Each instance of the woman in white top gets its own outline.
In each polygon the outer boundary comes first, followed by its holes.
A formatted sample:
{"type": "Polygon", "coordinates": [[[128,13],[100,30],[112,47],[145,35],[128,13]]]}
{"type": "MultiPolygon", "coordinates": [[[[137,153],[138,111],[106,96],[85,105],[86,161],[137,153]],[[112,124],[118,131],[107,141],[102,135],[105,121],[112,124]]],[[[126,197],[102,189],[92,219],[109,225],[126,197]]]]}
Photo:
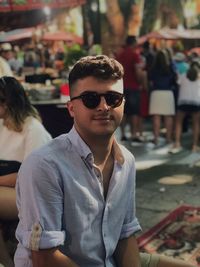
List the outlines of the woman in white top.
{"type": "Polygon", "coordinates": [[[200,66],[199,62],[195,61],[191,63],[189,68],[186,74],[180,75],[179,80],[180,88],[179,86],[178,107],[176,118],[175,142],[174,147],[169,151],[172,153],[177,153],[182,150],[181,143],[182,126],[183,120],[186,114],[190,114],[192,118],[193,140],[192,148],[192,152],[198,152],[199,150],[198,143],[200,130],[199,126],[200,112],[200,66]]]}
{"type": "MultiPolygon", "coordinates": [[[[39,115],[36,109],[31,104],[21,84],[13,77],[5,77],[0,78],[0,117],[1,121],[0,126],[0,221],[17,219],[17,211],[15,201],[15,187],[17,172],[21,163],[33,149],[37,148],[46,143],[52,139],[50,135],[43,126],[39,115]]],[[[7,253],[2,251],[3,241],[0,228],[0,244],[1,248],[0,257],[0,263],[4,263],[5,266],[12,266],[12,264],[6,254],[7,253]]]]}

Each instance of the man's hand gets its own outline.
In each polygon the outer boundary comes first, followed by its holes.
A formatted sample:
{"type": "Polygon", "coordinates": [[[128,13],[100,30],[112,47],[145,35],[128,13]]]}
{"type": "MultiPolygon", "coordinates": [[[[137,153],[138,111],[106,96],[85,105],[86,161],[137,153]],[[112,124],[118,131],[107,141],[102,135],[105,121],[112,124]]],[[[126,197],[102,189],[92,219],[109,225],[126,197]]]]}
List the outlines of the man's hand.
{"type": "Polygon", "coordinates": [[[134,236],[131,236],[125,239],[119,240],[118,244],[114,253],[114,257],[118,267],[141,267],[140,260],[139,251],[136,239],[134,236]]]}
{"type": "Polygon", "coordinates": [[[32,259],[33,267],[74,267],[79,267],[77,264],[68,257],[59,251],[58,248],[54,248],[50,249],[46,249],[37,251],[32,251],[32,259]]]}

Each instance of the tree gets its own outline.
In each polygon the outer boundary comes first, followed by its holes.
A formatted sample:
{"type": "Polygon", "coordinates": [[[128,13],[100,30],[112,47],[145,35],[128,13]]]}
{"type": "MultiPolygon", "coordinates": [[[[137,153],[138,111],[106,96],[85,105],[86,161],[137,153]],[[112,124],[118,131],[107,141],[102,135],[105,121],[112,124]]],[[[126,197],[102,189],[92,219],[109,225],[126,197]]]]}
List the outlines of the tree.
{"type": "Polygon", "coordinates": [[[179,24],[183,24],[184,20],[183,7],[182,2],[183,4],[183,0],[153,0],[149,1],[145,1],[144,8],[144,13],[141,30],[141,34],[145,34],[154,30],[157,30],[163,27],[176,28],[179,24]]]}
{"type": "Polygon", "coordinates": [[[131,35],[138,36],[142,20],[143,8],[144,4],[144,0],[106,0],[107,10],[103,26],[102,37],[103,35],[102,41],[107,39],[108,36],[112,36],[112,45],[107,48],[104,41],[103,51],[107,49],[111,51],[105,51],[112,54],[117,48],[123,44],[124,40],[127,35],[131,35]]]}
{"type": "Polygon", "coordinates": [[[164,27],[177,28],[179,24],[186,25],[184,15],[184,7],[187,2],[193,1],[197,6],[196,10],[200,8],[199,0],[129,0],[88,0],[88,4],[91,5],[95,2],[101,3],[105,2],[107,9],[106,13],[99,16],[100,20],[100,24],[97,28],[97,25],[94,21],[90,24],[93,29],[94,37],[96,29],[100,29],[101,41],[103,52],[107,54],[111,54],[124,42],[126,35],[133,35],[137,36],[145,34],[154,30],[157,30],[164,27]]]}

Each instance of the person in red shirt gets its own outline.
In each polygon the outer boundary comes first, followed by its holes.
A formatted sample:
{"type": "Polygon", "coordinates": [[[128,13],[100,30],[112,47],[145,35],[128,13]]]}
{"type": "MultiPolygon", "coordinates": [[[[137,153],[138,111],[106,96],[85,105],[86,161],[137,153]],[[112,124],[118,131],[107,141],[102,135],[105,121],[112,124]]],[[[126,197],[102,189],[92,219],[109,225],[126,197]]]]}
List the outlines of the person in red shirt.
{"type": "Polygon", "coordinates": [[[139,128],[140,108],[140,96],[141,84],[139,80],[141,70],[140,63],[140,54],[136,50],[136,40],[135,36],[128,36],[126,39],[126,44],[122,47],[120,49],[116,55],[116,59],[123,65],[124,69],[124,89],[125,99],[124,118],[120,126],[121,128],[121,140],[126,142],[127,138],[125,131],[126,125],[128,121],[130,125],[131,141],[136,142],[134,141],[138,142],[142,141],[138,137],[139,128]]]}

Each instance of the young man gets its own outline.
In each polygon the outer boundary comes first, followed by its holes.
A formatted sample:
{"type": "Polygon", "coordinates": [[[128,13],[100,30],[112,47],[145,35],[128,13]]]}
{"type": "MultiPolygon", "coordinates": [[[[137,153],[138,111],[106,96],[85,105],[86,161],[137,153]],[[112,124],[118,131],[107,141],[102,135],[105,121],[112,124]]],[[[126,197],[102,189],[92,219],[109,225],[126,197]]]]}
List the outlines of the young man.
{"type": "MultiPolygon", "coordinates": [[[[115,129],[119,126],[123,116],[124,101],[123,96],[123,68],[117,61],[106,56],[89,56],[83,58],[76,63],[69,74],[70,95],[71,99],[67,105],[69,111],[74,120],[74,126],[70,132],[55,139],[42,148],[32,153],[22,165],[17,183],[17,203],[19,211],[19,223],[16,234],[19,244],[15,256],[15,267],[104,267],[140,267],[140,256],[134,234],[141,229],[135,214],[135,164],[133,155],[124,147],[118,144],[114,136],[115,129]]],[[[164,260],[160,259],[158,266],[159,257],[142,254],[142,266],[176,267],[185,265],[169,264],[163,265],[164,260]]]]}

